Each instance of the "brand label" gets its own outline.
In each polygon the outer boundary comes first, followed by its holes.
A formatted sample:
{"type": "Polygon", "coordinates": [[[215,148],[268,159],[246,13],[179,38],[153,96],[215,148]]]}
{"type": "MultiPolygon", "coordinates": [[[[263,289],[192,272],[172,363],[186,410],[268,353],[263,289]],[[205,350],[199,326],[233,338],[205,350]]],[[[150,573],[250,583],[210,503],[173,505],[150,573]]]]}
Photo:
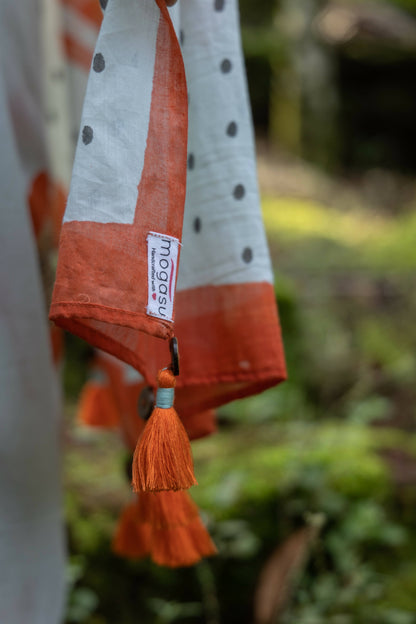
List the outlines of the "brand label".
{"type": "Polygon", "coordinates": [[[178,263],[179,240],[175,238],[154,232],[149,232],[147,237],[148,249],[148,297],[147,314],[164,320],[173,321],[173,312],[176,278],[178,263]]]}

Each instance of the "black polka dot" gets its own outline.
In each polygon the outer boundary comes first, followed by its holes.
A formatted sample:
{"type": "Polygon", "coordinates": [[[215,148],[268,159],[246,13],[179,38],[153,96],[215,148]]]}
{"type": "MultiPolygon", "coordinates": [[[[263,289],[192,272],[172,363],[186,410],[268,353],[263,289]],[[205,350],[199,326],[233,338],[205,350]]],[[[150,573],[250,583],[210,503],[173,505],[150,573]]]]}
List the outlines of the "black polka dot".
{"type": "Polygon", "coordinates": [[[108,2],[108,0],[99,0],[101,7],[103,11],[105,10],[108,2]]]}
{"type": "Polygon", "coordinates": [[[252,261],[253,257],[253,252],[251,248],[250,247],[246,247],[243,251],[242,254],[242,258],[244,262],[248,264],[249,263],[252,261]]]}
{"type": "Polygon", "coordinates": [[[94,71],[98,73],[102,72],[105,68],[105,60],[102,54],[101,53],[97,53],[94,57],[93,62],[93,67],[94,71]]]}
{"type": "Polygon", "coordinates": [[[179,35],[180,44],[182,45],[184,44],[185,38],[184,31],[182,30],[180,30],[179,35]]]}
{"type": "Polygon", "coordinates": [[[224,59],[221,63],[220,67],[222,72],[224,73],[228,73],[230,72],[232,68],[232,64],[230,60],[228,59],[224,59]]]}
{"type": "Polygon", "coordinates": [[[188,155],[188,159],[187,163],[188,167],[189,170],[193,170],[195,165],[195,158],[193,153],[191,153],[188,155]]]}
{"type": "Polygon", "coordinates": [[[241,184],[237,184],[239,185],[236,185],[233,191],[233,195],[235,199],[239,200],[243,198],[245,194],[245,187],[241,184]]]}
{"type": "Polygon", "coordinates": [[[215,0],[214,3],[214,9],[217,11],[222,11],[224,8],[225,4],[225,0],[215,0]]]}
{"type": "Polygon", "coordinates": [[[233,121],[229,123],[226,130],[227,135],[231,137],[235,137],[237,133],[238,129],[237,123],[233,121]]]}
{"type": "Polygon", "coordinates": [[[194,230],[197,233],[199,233],[201,230],[202,225],[201,220],[199,217],[196,217],[194,220],[193,224],[194,230]]]}
{"type": "Polygon", "coordinates": [[[85,145],[87,145],[91,143],[93,139],[93,130],[89,125],[88,127],[87,125],[83,127],[82,134],[82,140],[85,145]]]}

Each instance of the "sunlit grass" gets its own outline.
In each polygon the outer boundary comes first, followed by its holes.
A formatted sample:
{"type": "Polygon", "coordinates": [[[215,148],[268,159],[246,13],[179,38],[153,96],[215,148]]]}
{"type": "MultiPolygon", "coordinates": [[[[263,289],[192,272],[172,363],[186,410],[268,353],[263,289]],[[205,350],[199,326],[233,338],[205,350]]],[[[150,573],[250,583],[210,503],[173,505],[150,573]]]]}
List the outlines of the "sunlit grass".
{"type": "Polygon", "coordinates": [[[318,236],[328,238],[352,245],[360,244],[369,239],[375,239],[385,233],[389,226],[388,220],[377,215],[363,211],[355,211],[343,212],[311,201],[294,198],[264,198],[262,205],[265,224],[270,234],[278,236],[282,233],[286,236],[318,236]]]}
{"type": "Polygon", "coordinates": [[[312,201],[295,198],[265,198],[262,202],[263,215],[270,242],[282,245],[284,250],[290,250],[290,243],[298,247],[304,242],[305,258],[305,266],[310,265],[312,255],[312,264],[321,263],[324,267],[327,263],[325,244],[331,244],[330,253],[330,263],[339,266],[345,263],[348,268],[355,264],[363,268],[392,271],[408,270],[416,268],[416,215],[412,214],[396,217],[378,214],[373,211],[356,208],[346,211],[339,210],[312,201]],[[306,246],[307,242],[322,243],[322,258],[318,257],[320,248],[315,245],[310,249],[306,246]]]}

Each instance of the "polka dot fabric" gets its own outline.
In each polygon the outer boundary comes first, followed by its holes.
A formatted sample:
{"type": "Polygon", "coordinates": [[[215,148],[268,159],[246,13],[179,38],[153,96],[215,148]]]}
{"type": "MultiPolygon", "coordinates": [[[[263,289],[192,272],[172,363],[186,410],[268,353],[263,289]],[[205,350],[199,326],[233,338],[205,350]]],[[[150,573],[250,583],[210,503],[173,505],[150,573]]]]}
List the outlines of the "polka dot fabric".
{"type": "Polygon", "coordinates": [[[59,324],[138,369],[147,382],[154,383],[158,369],[170,360],[167,342],[156,338],[178,337],[182,370],[177,382],[177,393],[184,418],[234,399],[256,393],[284,380],[286,373],[269,256],[260,211],[255,162],[253,134],[240,40],[238,7],[235,0],[181,0],[168,11],[163,0],[109,1],[105,8],[104,19],[93,56],[61,246],[51,317],[59,324]],[[149,231],[178,238],[182,242],[173,323],[146,316],[148,274],[147,254],[143,244],[149,231]]]}
{"type": "MultiPolygon", "coordinates": [[[[141,370],[145,367],[139,344],[143,333],[160,338],[169,338],[172,334],[172,320],[154,318],[147,313],[148,301],[148,233],[155,232],[173,239],[181,240],[186,178],[187,103],[185,73],[179,45],[164,0],[145,0],[138,2],[121,0],[107,3],[94,52],[90,59],[90,73],[85,97],[68,201],[61,234],[58,264],[50,316],[59,325],[141,370]]],[[[173,282],[169,287],[169,297],[176,287],[173,282]]]]}
{"type": "Polygon", "coordinates": [[[184,58],[188,90],[190,95],[187,193],[184,226],[184,241],[178,285],[179,291],[198,286],[273,281],[266,240],[262,223],[256,173],[253,135],[244,67],[240,41],[238,8],[235,0],[218,0],[199,2],[192,0],[180,0],[178,7],[180,15],[180,27],[183,38],[182,53],[184,58]],[[249,262],[246,249],[252,250],[249,262]],[[201,213],[203,213],[204,228],[201,227],[201,213]],[[194,221],[199,219],[197,228],[194,221]]]}
{"type": "Polygon", "coordinates": [[[82,117],[83,128],[74,166],[65,221],[86,220],[101,223],[133,223],[138,195],[138,189],[143,171],[150,116],[156,49],[160,12],[154,0],[145,0],[141,3],[123,0],[107,4],[93,60],[82,117]],[[102,175],[105,170],[109,175],[102,175]],[[84,146],[89,146],[87,152],[84,146]]]}

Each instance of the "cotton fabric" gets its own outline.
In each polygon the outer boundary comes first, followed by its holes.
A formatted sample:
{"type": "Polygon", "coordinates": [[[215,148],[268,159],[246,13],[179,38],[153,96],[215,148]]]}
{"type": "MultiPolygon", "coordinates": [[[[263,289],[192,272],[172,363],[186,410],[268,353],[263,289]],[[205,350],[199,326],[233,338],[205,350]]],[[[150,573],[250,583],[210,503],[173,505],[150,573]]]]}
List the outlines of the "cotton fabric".
{"type": "Polygon", "coordinates": [[[132,8],[128,1],[108,1],[92,62],[67,209],[62,231],[57,275],[50,317],[57,323],[136,368],[154,386],[157,370],[169,360],[166,338],[177,335],[181,354],[181,374],[177,382],[178,396],[185,393],[185,414],[204,410],[269,387],[285,378],[285,366],[273,288],[271,267],[261,219],[256,178],[253,139],[238,26],[238,9],[235,1],[182,0],[171,11],[173,23],[163,1],[145,0],[132,8]],[[148,270],[146,238],[150,231],[179,239],[182,243],[173,321],[148,315],[148,270]],[[145,31],[147,35],[133,45],[131,33],[145,31]],[[140,76],[140,94],[131,84],[140,76]],[[137,60],[139,46],[146,68],[137,60]]]}

